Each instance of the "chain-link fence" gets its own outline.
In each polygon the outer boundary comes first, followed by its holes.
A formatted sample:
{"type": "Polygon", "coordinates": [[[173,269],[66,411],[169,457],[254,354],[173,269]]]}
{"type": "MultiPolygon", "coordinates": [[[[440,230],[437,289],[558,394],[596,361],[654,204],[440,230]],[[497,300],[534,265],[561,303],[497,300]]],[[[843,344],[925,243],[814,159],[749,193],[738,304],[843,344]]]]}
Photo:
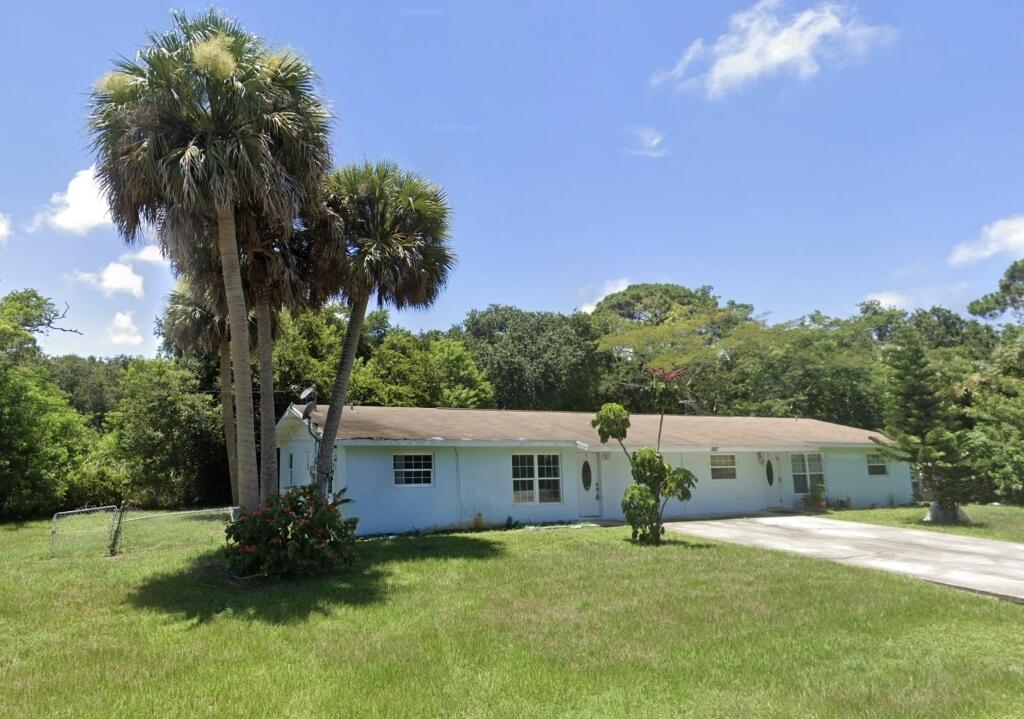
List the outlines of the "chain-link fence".
{"type": "Polygon", "coordinates": [[[212,548],[225,545],[225,527],[235,516],[235,507],[170,512],[146,512],[129,509],[121,521],[116,550],[126,552],[155,549],[179,547],[207,546],[212,548]]]}
{"type": "Polygon", "coordinates": [[[132,551],[184,547],[216,547],[225,544],[225,525],[236,517],[237,509],[232,507],[171,512],[142,510],[127,505],[79,509],[55,514],[51,523],[50,556],[94,556],[132,551]]]}
{"type": "Polygon", "coordinates": [[[94,556],[109,552],[111,543],[113,529],[120,509],[112,504],[107,506],[90,507],[67,511],[54,514],[51,522],[50,545],[50,556],[94,556]]]}

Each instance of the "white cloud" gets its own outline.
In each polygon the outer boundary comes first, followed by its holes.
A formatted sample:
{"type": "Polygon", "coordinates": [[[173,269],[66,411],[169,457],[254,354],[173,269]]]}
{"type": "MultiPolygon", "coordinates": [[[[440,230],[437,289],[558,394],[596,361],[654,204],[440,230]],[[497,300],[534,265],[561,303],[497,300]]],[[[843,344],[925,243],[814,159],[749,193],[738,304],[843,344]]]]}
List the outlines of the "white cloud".
{"type": "Polygon", "coordinates": [[[143,338],[135,322],[131,311],[122,311],[116,313],[113,319],[106,328],[108,340],[115,345],[137,346],[143,343],[143,338]]]}
{"type": "Polygon", "coordinates": [[[47,225],[56,229],[82,235],[94,228],[111,224],[108,205],[95,174],[95,165],[80,171],[70,180],[65,191],[54,194],[46,207],[37,213],[26,229],[31,232],[47,225]]]}
{"type": "Polygon", "coordinates": [[[0,247],[5,246],[7,240],[10,236],[12,232],[11,227],[11,221],[8,215],[0,213],[0,247]]]}
{"type": "Polygon", "coordinates": [[[131,266],[120,262],[111,262],[99,272],[89,273],[77,271],[73,274],[72,279],[100,289],[108,297],[118,293],[129,294],[140,299],[144,297],[143,277],[134,271],[131,266]]]}
{"type": "Polygon", "coordinates": [[[1024,257],[1024,214],[1000,219],[984,227],[978,238],[955,245],[948,262],[953,265],[962,265],[975,263],[1001,253],[1007,254],[1017,258],[1024,257]]]}
{"type": "Polygon", "coordinates": [[[124,263],[137,262],[142,262],[158,264],[167,264],[166,260],[158,246],[154,244],[147,244],[136,252],[128,253],[120,257],[119,261],[124,263]]]}
{"type": "Polygon", "coordinates": [[[869,302],[876,301],[884,307],[893,307],[901,309],[907,308],[912,303],[908,294],[891,291],[881,291],[868,294],[864,297],[864,301],[869,302]]]}
{"type": "Polygon", "coordinates": [[[787,16],[782,13],[782,0],[761,0],[751,7],[729,17],[729,30],[709,45],[702,39],[693,40],[672,69],[658,69],[649,80],[652,87],[668,83],[680,89],[694,87],[702,88],[709,100],[719,99],[729,92],[763,77],[789,73],[804,81],[815,76],[826,58],[863,57],[872,46],[889,42],[897,33],[892,27],[867,24],[859,18],[854,7],[837,2],[823,2],[813,7],[787,16]]]}
{"type": "Polygon", "coordinates": [[[950,305],[963,300],[970,288],[970,284],[963,281],[958,281],[949,285],[939,286],[919,287],[900,291],[886,290],[870,293],[864,297],[864,301],[876,301],[885,307],[892,307],[905,310],[931,307],[937,305],[950,305]]]}
{"type": "Polygon", "coordinates": [[[585,286],[580,292],[581,296],[589,297],[589,301],[585,302],[580,308],[581,312],[588,314],[592,313],[600,301],[605,297],[609,295],[626,289],[630,284],[629,278],[621,278],[604,281],[600,291],[595,294],[592,285],[585,286]]]}
{"type": "Polygon", "coordinates": [[[663,146],[664,137],[663,133],[654,128],[642,126],[631,128],[634,141],[634,145],[626,149],[627,153],[654,158],[659,158],[667,155],[667,149],[663,146]]]}

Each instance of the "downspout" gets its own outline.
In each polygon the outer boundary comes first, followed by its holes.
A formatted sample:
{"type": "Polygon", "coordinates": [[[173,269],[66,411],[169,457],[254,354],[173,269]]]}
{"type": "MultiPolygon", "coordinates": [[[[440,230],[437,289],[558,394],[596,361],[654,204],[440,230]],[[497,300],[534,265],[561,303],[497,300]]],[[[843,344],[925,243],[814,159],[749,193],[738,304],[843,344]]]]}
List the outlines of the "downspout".
{"type": "Polygon", "coordinates": [[[461,525],[462,519],[462,507],[461,484],[461,471],[460,467],[461,463],[457,445],[453,445],[456,461],[456,470],[455,474],[456,478],[457,504],[457,525],[461,525]]]}

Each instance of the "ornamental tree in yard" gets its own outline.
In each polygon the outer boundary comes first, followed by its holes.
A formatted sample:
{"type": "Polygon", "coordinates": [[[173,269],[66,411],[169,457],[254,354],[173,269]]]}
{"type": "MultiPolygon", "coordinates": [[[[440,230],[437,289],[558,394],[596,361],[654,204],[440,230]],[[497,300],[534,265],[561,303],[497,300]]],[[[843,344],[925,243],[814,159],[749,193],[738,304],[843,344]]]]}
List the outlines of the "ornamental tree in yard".
{"type": "Polygon", "coordinates": [[[672,468],[657,448],[643,447],[630,455],[624,444],[630,423],[629,414],[621,405],[610,403],[603,405],[591,424],[597,430],[602,443],[606,443],[610,438],[618,441],[629,461],[634,482],[626,490],[621,505],[624,515],[631,526],[633,540],[646,544],[659,544],[664,533],[663,514],[668,501],[674,498],[680,501],[689,501],[697,479],[693,473],[682,467],[672,468]]]}
{"type": "Polygon", "coordinates": [[[972,499],[976,483],[964,456],[965,434],[961,421],[948,400],[939,393],[941,385],[937,372],[930,364],[920,337],[915,330],[902,329],[895,336],[893,345],[888,354],[888,361],[892,371],[892,400],[888,411],[885,431],[890,440],[879,442],[885,452],[898,459],[911,462],[920,473],[923,485],[936,503],[929,519],[942,523],[956,523],[959,519],[959,505],[972,499]]]}

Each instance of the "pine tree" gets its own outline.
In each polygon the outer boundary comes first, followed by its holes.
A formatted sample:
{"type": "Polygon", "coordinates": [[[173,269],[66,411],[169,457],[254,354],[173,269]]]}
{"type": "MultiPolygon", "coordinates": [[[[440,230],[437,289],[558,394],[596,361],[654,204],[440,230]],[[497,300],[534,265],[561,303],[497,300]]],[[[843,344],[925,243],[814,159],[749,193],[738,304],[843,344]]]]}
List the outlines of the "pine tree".
{"type": "Polygon", "coordinates": [[[962,456],[963,426],[951,403],[941,395],[941,379],[929,362],[922,340],[915,330],[904,328],[897,333],[887,358],[892,374],[891,400],[886,416],[886,433],[891,441],[882,445],[893,455],[911,462],[919,470],[924,485],[939,507],[939,522],[957,522],[959,504],[970,500],[973,493],[973,478],[962,456]]]}

